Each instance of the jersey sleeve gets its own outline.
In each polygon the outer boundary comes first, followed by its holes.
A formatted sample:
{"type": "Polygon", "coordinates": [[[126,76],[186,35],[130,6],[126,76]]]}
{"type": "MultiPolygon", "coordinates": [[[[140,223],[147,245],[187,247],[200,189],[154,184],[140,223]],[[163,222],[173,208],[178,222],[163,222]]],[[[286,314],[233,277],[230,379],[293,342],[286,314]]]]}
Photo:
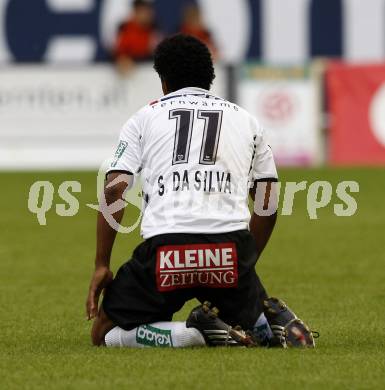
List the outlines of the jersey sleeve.
{"type": "Polygon", "coordinates": [[[251,178],[252,182],[256,181],[271,180],[276,181],[278,180],[278,176],[272,150],[266,139],[265,133],[263,129],[259,129],[258,133],[255,137],[255,148],[254,157],[252,162],[251,173],[251,178]]]}
{"type": "Polygon", "coordinates": [[[141,154],[141,134],[140,129],[135,117],[132,117],[123,127],[120,134],[118,146],[117,147],[113,158],[108,168],[106,173],[117,171],[127,172],[133,174],[137,174],[140,170],[142,161],[141,154]]]}

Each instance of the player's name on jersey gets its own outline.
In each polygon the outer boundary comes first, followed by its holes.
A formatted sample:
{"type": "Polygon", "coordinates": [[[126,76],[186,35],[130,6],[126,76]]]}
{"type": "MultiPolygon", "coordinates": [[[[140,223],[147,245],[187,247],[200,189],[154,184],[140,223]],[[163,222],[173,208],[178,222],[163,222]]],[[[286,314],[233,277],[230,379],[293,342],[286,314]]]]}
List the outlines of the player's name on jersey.
{"type": "Polygon", "coordinates": [[[160,175],[158,178],[158,184],[159,188],[158,192],[160,196],[163,196],[166,191],[170,190],[175,192],[182,191],[189,191],[193,190],[196,191],[211,192],[226,193],[231,194],[232,187],[231,178],[231,172],[199,170],[193,171],[184,170],[182,171],[175,171],[171,173],[172,181],[170,188],[166,188],[166,182],[164,176],[160,175]]]}

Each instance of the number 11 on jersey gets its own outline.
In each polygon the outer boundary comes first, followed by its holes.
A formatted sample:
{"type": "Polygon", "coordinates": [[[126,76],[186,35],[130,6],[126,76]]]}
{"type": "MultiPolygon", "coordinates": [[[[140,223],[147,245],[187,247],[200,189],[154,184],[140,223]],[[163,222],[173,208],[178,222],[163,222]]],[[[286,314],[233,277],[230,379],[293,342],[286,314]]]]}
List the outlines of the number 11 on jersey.
{"type": "MultiPolygon", "coordinates": [[[[222,121],[223,111],[219,110],[198,110],[197,114],[197,118],[204,121],[204,129],[200,154],[199,163],[205,165],[215,165],[222,121]]],[[[169,119],[176,119],[176,126],[172,165],[188,163],[189,158],[190,146],[194,122],[195,110],[191,109],[177,109],[169,111],[169,119]]]]}

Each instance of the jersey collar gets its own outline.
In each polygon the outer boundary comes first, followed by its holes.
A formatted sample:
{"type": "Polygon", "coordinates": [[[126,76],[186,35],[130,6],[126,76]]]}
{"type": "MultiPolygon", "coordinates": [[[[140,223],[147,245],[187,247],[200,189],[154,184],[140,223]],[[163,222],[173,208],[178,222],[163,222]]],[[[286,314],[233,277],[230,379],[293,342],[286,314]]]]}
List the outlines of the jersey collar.
{"type": "Polygon", "coordinates": [[[186,87],[170,93],[164,96],[164,97],[168,97],[176,95],[182,95],[194,93],[198,93],[205,94],[210,93],[209,91],[201,88],[195,87],[186,87]]]}
{"type": "Polygon", "coordinates": [[[212,94],[211,95],[210,91],[200,88],[196,87],[187,87],[178,90],[166,95],[162,98],[159,100],[162,101],[167,100],[171,98],[178,97],[182,97],[190,95],[195,96],[200,96],[211,97],[217,99],[222,99],[212,94]]]}

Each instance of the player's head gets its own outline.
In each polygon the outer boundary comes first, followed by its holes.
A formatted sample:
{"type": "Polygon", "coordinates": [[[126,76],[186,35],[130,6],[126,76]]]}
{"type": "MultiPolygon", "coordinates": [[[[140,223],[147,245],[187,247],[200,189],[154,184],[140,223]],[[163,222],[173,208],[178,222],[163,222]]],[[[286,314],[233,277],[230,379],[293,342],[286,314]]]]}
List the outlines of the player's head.
{"type": "Polygon", "coordinates": [[[163,90],[165,94],[187,87],[197,87],[209,90],[215,76],[213,64],[210,52],[206,45],[194,37],[181,34],[178,34],[162,41],[155,50],[154,57],[154,68],[161,78],[163,90]]]}

